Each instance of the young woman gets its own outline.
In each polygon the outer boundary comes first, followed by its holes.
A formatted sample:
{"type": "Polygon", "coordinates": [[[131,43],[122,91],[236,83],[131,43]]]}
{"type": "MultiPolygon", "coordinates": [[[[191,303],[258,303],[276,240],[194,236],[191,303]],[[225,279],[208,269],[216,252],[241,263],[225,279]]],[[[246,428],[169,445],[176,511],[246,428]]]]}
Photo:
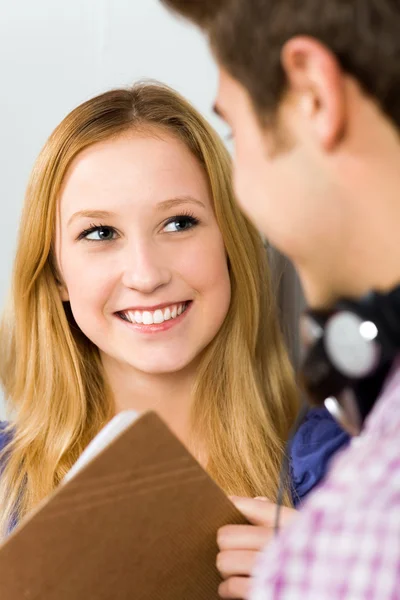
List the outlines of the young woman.
{"type": "Polygon", "coordinates": [[[1,435],[4,448],[0,481],[0,527],[3,535],[55,488],[91,440],[114,414],[125,409],[156,410],[227,494],[275,498],[284,445],[297,412],[297,397],[292,372],[280,333],[263,245],[257,232],[236,207],[231,187],[229,158],[220,140],[203,118],[180,96],[161,84],[139,84],[130,89],[115,90],[87,101],[69,114],[49,138],[33,170],[23,212],[13,278],[12,301],[3,318],[0,333],[0,376],[13,418],[1,435]]]}

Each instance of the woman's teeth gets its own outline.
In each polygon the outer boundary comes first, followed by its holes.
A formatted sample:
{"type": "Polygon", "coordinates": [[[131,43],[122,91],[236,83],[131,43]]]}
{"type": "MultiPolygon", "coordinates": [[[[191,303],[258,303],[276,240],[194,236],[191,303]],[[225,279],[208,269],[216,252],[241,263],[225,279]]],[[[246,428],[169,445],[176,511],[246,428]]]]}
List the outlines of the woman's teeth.
{"type": "Polygon", "coordinates": [[[187,308],[188,302],[170,306],[163,309],[158,309],[154,311],[126,311],[122,313],[124,318],[132,323],[143,324],[145,325],[160,324],[167,320],[174,319],[183,313],[187,308]]]}

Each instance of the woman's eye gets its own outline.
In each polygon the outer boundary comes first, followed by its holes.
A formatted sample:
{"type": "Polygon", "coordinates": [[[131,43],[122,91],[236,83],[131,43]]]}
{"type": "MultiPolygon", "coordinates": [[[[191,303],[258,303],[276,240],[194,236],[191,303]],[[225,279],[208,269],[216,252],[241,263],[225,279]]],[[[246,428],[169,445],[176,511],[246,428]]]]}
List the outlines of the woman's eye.
{"type": "Polygon", "coordinates": [[[110,241],[114,240],[117,234],[114,228],[105,226],[96,226],[98,227],[93,227],[89,229],[82,232],[81,237],[91,241],[110,241]]]}
{"type": "Polygon", "coordinates": [[[180,232],[185,231],[192,228],[200,222],[195,217],[185,216],[179,216],[173,218],[168,221],[163,230],[168,233],[173,232],[180,232]]]}

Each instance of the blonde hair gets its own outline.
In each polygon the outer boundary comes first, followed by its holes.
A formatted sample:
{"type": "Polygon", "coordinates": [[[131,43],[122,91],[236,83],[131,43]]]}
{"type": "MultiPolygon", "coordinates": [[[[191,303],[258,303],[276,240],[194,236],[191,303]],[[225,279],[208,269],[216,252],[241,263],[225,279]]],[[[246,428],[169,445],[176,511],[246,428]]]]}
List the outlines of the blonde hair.
{"type": "Polygon", "coordinates": [[[216,216],[228,255],[233,298],[223,326],[204,354],[195,384],[192,420],[194,433],[205,442],[209,458],[208,471],[217,483],[229,494],[275,497],[284,445],[297,411],[297,396],[291,367],[280,331],[264,246],[258,233],[237,208],[232,189],[229,155],[215,132],[190,104],[170,88],[157,83],[139,83],[130,88],[109,91],[86,102],[71,112],[55,130],[45,145],[34,167],[26,195],[14,268],[11,304],[3,316],[0,331],[0,378],[13,413],[12,440],[6,449],[0,480],[0,526],[3,534],[12,520],[22,518],[56,487],[89,442],[113,415],[113,400],[105,382],[98,350],[73,323],[68,305],[61,302],[52,246],[58,198],[65,175],[74,158],[88,146],[122,134],[128,130],[151,126],[165,128],[182,139],[204,168],[209,178],[216,216]]]}

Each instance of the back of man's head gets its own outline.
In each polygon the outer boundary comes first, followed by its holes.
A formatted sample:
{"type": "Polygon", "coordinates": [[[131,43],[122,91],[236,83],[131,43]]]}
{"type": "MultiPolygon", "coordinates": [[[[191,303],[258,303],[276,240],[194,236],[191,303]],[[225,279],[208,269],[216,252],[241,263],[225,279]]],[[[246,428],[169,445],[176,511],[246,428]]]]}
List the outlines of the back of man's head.
{"type": "Polygon", "coordinates": [[[270,241],[292,260],[300,276],[308,302],[313,306],[325,306],[344,296],[357,297],[372,289],[387,290],[400,281],[400,169],[400,3],[395,0],[215,0],[161,0],[164,4],[198,24],[206,33],[219,67],[219,88],[215,110],[231,127],[235,143],[234,161],[236,195],[243,209],[270,241]]]}
{"type": "Polygon", "coordinates": [[[211,45],[220,64],[247,89],[261,118],[273,114],[285,90],[286,81],[281,62],[281,52],[286,42],[295,36],[304,35],[317,39],[333,52],[344,71],[355,78],[361,85],[380,105],[388,117],[400,128],[400,5],[397,0],[287,0],[162,0],[163,4],[175,10],[199,25],[209,37],[211,45]]]}

